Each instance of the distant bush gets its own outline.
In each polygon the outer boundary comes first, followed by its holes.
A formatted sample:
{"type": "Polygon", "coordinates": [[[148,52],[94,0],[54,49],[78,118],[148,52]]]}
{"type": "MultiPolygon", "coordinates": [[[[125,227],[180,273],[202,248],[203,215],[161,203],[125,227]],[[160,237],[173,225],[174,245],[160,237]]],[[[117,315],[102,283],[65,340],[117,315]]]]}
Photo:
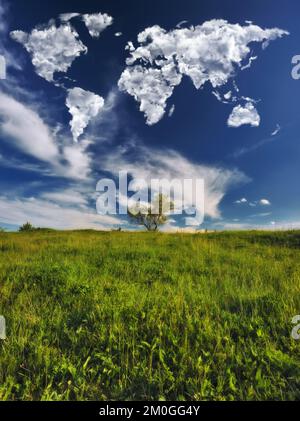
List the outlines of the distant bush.
{"type": "Polygon", "coordinates": [[[35,231],[42,232],[50,232],[55,231],[54,229],[45,227],[34,227],[31,223],[27,222],[26,223],[19,227],[19,232],[31,232],[35,231]]]}

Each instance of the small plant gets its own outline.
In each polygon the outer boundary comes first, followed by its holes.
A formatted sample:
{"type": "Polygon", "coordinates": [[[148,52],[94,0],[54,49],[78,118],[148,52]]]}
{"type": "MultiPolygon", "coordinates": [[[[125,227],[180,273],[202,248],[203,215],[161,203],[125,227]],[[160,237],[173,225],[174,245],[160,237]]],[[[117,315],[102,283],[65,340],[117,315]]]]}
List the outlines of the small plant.
{"type": "Polygon", "coordinates": [[[20,225],[19,232],[30,232],[35,230],[36,229],[31,223],[27,222],[25,223],[21,226],[20,225]]]}

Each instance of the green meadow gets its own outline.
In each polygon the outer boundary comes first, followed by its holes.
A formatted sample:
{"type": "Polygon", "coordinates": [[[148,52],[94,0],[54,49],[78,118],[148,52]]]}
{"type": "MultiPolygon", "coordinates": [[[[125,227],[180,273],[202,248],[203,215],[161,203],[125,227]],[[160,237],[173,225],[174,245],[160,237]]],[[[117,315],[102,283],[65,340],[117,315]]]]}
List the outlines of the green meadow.
{"type": "Polygon", "coordinates": [[[7,340],[0,340],[0,400],[261,400],[300,400],[300,342],[291,337],[292,317],[300,313],[300,232],[250,232],[195,234],[134,233],[81,231],[67,232],[49,232],[38,231],[26,233],[0,233],[0,314],[6,317],[7,340]]]}

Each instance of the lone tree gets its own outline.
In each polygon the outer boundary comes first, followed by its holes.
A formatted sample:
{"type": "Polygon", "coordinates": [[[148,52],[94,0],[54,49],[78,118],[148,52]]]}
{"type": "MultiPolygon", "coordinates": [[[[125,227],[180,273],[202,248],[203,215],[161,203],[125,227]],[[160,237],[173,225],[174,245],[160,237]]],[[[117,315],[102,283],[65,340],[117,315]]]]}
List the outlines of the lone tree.
{"type": "Polygon", "coordinates": [[[139,203],[134,206],[135,207],[128,208],[128,214],[131,220],[136,223],[145,227],[149,231],[157,231],[159,226],[164,224],[168,221],[169,214],[174,208],[174,203],[166,196],[161,193],[159,193],[150,205],[148,204],[142,205],[139,203]]]}
{"type": "Polygon", "coordinates": [[[19,232],[30,232],[35,230],[35,228],[31,223],[27,222],[25,223],[21,226],[20,225],[19,232]]]}

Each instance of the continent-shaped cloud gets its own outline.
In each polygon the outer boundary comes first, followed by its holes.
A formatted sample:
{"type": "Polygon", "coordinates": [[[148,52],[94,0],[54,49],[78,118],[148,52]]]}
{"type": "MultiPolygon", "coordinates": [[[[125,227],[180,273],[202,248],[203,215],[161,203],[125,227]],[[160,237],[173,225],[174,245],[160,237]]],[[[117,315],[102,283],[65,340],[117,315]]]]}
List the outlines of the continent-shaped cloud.
{"type": "Polygon", "coordinates": [[[228,119],[227,125],[230,127],[236,128],[241,126],[242,125],[250,125],[253,127],[258,127],[260,123],[260,117],[256,109],[252,103],[248,102],[249,103],[246,103],[244,107],[240,105],[234,107],[228,119]]]}
{"type": "Polygon", "coordinates": [[[109,26],[113,24],[113,18],[109,15],[105,13],[82,14],[78,13],[64,13],[59,16],[62,22],[67,22],[75,18],[79,18],[83,20],[89,32],[92,37],[98,38],[103,31],[109,26]]]}
{"type": "MultiPolygon", "coordinates": [[[[48,22],[48,24],[34,28],[30,33],[18,30],[12,31],[10,34],[12,38],[24,46],[30,55],[37,74],[49,82],[55,82],[54,77],[56,72],[61,72],[66,73],[75,59],[83,53],[87,53],[88,49],[81,41],[77,32],[70,23],[74,19],[81,19],[85,24],[91,36],[98,38],[101,32],[113,23],[113,18],[105,13],[86,14],[72,13],[64,13],[59,16],[59,23],[58,27],[53,19],[48,22]]],[[[70,124],[74,141],[78,141],[79,136],[82,134],[92,118],[96,116],[104,106],[104,99],[100,96],[88,91],[77,87],[68,90],[66,104],[72,117],[70,124]]]]}
{"type": "Polygon", "coordinates": [[[84,14],[82,17],[84,22],[87,27],[89,32],[92,37],[98,38],[103,31],[109,26],[113,24],[113,18],[107,14],[105,12],[104,14],[100,13],[97,13],[93,14],[84,14]]]}
{"type": "MultiPolygon", "coordinates": [[[[241,68],[250,51],[249,44],[253,42],[261,42],[265,48],[270,41],[288,34],[288,32],[277,28],[263,29],[251,23],[244,26],[237,24],[231,24],[224,20],[218,20],[214,19],[197,26],[188,28],[180,28],[168,31],[157,25],[147,28],[138,35],[139,46],[135,48],[131,41],[126,46],[130,53],[130,57],[126,61],[127,65],[118,82],[119,88],[133,96],[140,105],[140,109],[145,115],[147,124],[152,125],[158,122],[165,114],[167,101],[172,94],[175,86],[179,85],[183,75],[190,77],[196,89],[201,88],[208,81],[214,88],[226,84],[230,77],[234,76],[237,69],[241,68]]],[[[250,60],[248,68],[252,64],[250,60]]]]}
{"type": "Polygon", "coordinates": [[[22,44],[31,56],[33,64],[36,70],[37,74],[45,79],[49,82],[53,82],[55,72],[67,72],[75,59],[83,53],[87,53],[87,48],[80,40],[77,32],[68,22],[58,27],[50,21],[47,25],[40,29],[35,28],[29,33],[17,30],[11,32],[11,37],[16,41],[22,44]]]}
{"type": "Polygon", "coordinates": [[[54,20],[50,20],[48,24],[34,28],[30,33],[18,30],[10,32],[11,38],[22,44],[31,56],[32,62],[36,70],[37,74],[45,79],[49,82],[54,82],[54,72],[62,72],[66,73],[76,58],[82,54],[88,51],[87,47],[82,43],[76,30],[71,26],[70,21],[75,18],[79,18],[83,20],[91,36],[98,38],[101,32],[113,23],[113,18],[105,13],[86,14],[72,13],[65,13],[58,16],[61,23],[58,27],[54,20]]]}
{"type": "Polygon", "coordinates": [[[79,136],[82,134],[92,118],[96,117],[104,105],[104,99],[100,96],[88,91],[86,91],[78,87],[69,90],[66,100],[66,104],[72,117],[70,124],[73,137],[74,141],[78,141],[79,136]]]}

